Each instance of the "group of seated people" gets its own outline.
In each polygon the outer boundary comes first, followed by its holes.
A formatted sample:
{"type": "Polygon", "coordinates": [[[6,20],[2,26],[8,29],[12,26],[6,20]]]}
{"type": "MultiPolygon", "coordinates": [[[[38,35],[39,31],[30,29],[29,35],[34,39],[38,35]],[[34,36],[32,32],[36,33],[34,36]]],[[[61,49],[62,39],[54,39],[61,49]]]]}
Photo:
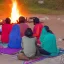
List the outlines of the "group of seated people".
{"type": "Polygon", "coordinates": [[[19,60],[29,60],[31,58],[35,58],[33,57],[38,56],[42,54],[44,55],[55,56],[59,54],[59,49],[57,48],[56,41],[56,37],[53,32],[49,29],[49,27],[44,25],[43,22],[41,25],[39,18],[35,17],[33,18],[33,22],[34,26],[33,30],[29,27],[27,23],[24,22],[26,21],[24,17],[20,16],[22,17],[19,17],[19,23],[17,24],[10,24],[11,20],[8,18],[6,18],[5,22],[7,22],[3,24],[2,27],[1,40],[3,44],[6,43],[8,43],[8,47],[11,48],[21,48],[23,49],[19,51],[18,56],[17,56],[19,60]]]}

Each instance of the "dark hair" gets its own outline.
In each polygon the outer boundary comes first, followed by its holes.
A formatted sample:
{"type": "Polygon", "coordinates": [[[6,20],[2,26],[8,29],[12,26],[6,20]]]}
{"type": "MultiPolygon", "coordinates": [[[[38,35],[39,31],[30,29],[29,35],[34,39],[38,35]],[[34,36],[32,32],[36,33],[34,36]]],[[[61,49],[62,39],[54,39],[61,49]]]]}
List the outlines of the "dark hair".
{"type": "Polygon", "coordinates": [[[47,31],[48,32],[53,33],[48,26],[44,26],[47,31]]]}
{"type": "Polygon", "coordinates": [[[25,23],[25,17],[21,16],[19,18],[19,23],[25,23]]]}
{"type": "Polygon", "coordinates": [[[33,33],[31,29],[32,28],[27,28],[27,30],[25,32],[25,36],[29,37],[30,38],[34,37],[33,36],[33,33]]]}
{"type": "Polygon", "coordinates": [[[33,17],[33,19],[34,25],[40,23],[39,18],[35,17],[33,17]]]}
{"type": "Polygon", "coordinates": [[[10,24],[11,21],[10,18],[6,18],[5,21],[7,24],[10,24]]]}

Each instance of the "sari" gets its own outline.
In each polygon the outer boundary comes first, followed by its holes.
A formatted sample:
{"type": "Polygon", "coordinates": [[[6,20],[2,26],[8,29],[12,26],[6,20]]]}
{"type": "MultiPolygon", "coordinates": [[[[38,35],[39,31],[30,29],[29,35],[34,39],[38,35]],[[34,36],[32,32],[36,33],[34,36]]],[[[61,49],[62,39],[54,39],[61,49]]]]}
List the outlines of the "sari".
{"type": "Polygon", "coordinates": [[[40,36],[43,26],[40,22],[39,24],[36,24],[33,29],[33,36],[37,38],[37,44],[40,44],[39,37],[40,39],[40,36]]]}
{"type": "Polygon", "coordinates": [[[2,30],[1,39],[2,43],[8,43],[9,39],[9,35],[12,29],[12,25],[10,24],[3,24],[2,26],[2,30]]]}
{"type": "Polygon", "coordinates": [[[56,39],[55,35],[46,31],[45,26],[42,30],[40,38],[41,45],[40,45],[42,49],[43,49],[48,52],[52,54],[49,55],[53,56],[57,56],[59,52],[59,49],[57,48],[56,39]]]}
{"type": "Polygon", "coordinates": [[[18,25],[16,23],[13,27],[9,36],[9,40],[8,47],[11,48],[21,48],[21,43],[22,39],[20,33],[20,29],[18,25]]]}

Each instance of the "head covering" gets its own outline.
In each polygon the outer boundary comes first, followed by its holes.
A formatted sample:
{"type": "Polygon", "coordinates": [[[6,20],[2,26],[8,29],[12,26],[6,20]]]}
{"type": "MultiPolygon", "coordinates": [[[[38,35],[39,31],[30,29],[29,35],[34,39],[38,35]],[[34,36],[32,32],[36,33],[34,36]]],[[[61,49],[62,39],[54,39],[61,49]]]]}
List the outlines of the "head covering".
{"type": "Polygon", "coordinates": [[[42,30],[40,37],[40,42],[44,41],[41,39],[45,39],[44,38],[47,33],[46,28],[45,30],[45,26],[42,30]]]}
{"type": "Polygon", "coordinates": [[[51,56],[55,56],[58,55],[59,51],[57,48],[56,42],[56,38],[55,35],[46,31],[45,26],[42,30],[40,38],[41,45],[42,49],[46,50],[47,52],[51,53],[51,56]]]}
{"type": "Polygon", "coordinates": [[[22,39],[20,33],[20,29],[18,25],[16,23],[13,27],[11,32],[9,36],[9,42],[8,47],[13,48],[21,48],[21,41],[22,39]]]}
{"type": "Polygon", "coordinates": [[[44,26],[47,32],[52,33],[53,33],[49,28],[48,26],[44,26]]]}

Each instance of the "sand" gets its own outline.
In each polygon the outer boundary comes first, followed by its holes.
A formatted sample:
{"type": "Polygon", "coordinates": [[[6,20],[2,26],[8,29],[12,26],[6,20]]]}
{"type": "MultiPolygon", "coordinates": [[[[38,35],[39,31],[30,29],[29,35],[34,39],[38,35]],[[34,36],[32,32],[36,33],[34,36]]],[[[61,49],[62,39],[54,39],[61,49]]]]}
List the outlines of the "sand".
{"type": "MultiPolygon", "coordinates": [[[[64,41],[60,40],[63,38],[64,38],[64,15],[43,15],[39,14],[41,15],[35,14],[37,15],[30,15],[32,16],[36,16],[40,18],[41,22],[44,22],[44,25],[48,25],[53,32],[56,36],[57,40],[57,43],[58,47],[64,48],[64,41]]],[[[15,55],[14,56],[12,55],[6,55],[2,54],[2,56],[0,53],[0,64],[22,64],[22,61],[19,61],[15,55]]],[[[63,62],[64,58],[64,54],[62,57],[62,55],[57,57],[52,58],[48,58],[43,60],[39,62],[33,63],[36,64],[64,64],[63,62]]],[[[28,24],[33,30],[33,26],[35,26],[31,23],[28,23],[28,24]]]]}

